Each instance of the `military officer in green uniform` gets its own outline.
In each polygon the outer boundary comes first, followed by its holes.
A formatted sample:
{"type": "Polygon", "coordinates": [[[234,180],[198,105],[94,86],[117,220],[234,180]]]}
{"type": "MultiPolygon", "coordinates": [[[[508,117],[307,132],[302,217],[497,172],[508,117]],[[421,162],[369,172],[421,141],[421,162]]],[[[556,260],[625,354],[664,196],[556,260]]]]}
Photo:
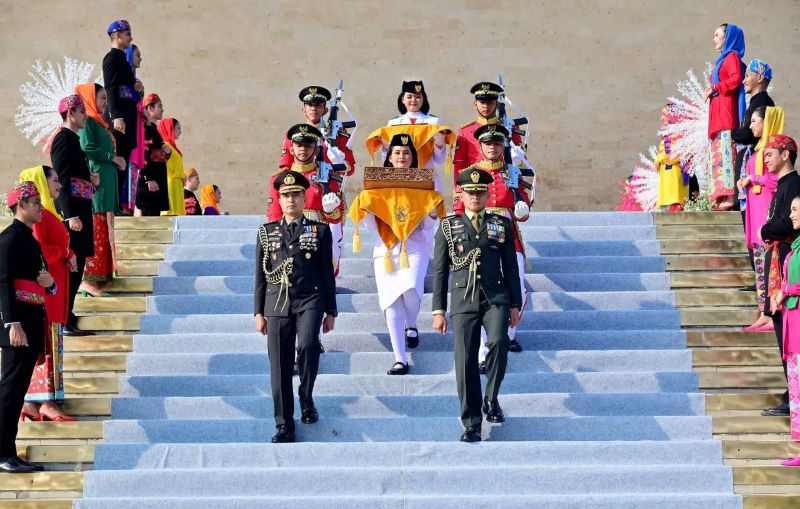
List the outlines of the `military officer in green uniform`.
{"type": "Polygon", "coordinates": [[[459,173],[456,182],[461,188],[465,212],[449,215],[443,219],[437,232],[434,249],[433,316],[433,329],[443,334],[447,331],[446,317],[449,275],[453,272],[453,284],[450,313],[454,337],[455,365],[462,423],[466,429],[460,441],[473,442],[481,440],[482,411],[486,413],[487,422],[504,423],[504,415],[497,399],[500,387],[506,371],[509,341],[508,328],[518,325],[522,300],[512,225],[508,218],[485,212],[488,195],[487,189],[494,179],[487,171],[471,167],[459,173]],[[482,398],[478,360],[482,325],[488,334],[487,377],[486,396],[482,398]]]}
{"type": "Polygon", "coordinates": [[[299,379],[299,399],[301,410],[301,422],[310,425],[320,419],[313,400],[313,388],[318,371],[320,354],[319,330],[325,333],[333,330],[337,313],[331,232],[327,223],[310,220],[303,215],[305,204],[305,192],[311,185],[303,174],[295,171],[285,171],[274,177],[273,186],[278,192],[282,217],[259,227],[256,251],[256,273],[254,307],[256,330],[268,336],[268,351],[271,368],[271,383],[277,432],[272,439],[273,443],[295,442],[294,401],[292,379],[295,354],[295,338],[299,379]]]}

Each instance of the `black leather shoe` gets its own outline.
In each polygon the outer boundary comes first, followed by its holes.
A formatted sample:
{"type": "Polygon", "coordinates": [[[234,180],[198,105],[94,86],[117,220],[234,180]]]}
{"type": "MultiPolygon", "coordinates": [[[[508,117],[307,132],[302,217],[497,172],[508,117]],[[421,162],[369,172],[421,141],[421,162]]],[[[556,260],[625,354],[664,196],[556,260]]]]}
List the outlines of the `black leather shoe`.
{"type": "Polygon", "coordinates": [[[486,421],[493,423],[501,423],[505,421],[504,414],[497,400],[491,402],[491,403],[484,399],[483,407],[483,411],[486,415],[486,421]]]}
{"type": "Polygon", "coordinates": [[[0,463],[0,472],[11,473],[32,473],[38,471],[33,465],[27,466],[19,463],[16,457],[10,457],[12,458],[7,458],[0,463]]]}
{"type": "Polygon", "coordinates": [[[486,375],[487,371],[487,366],[486,361],[481,361],[479,364],[479,373],[482,375],[486,375]]]}
{"type": "Polygon", "coordinates": [[[518,353],[523,351],[521,344],[515,339],[511,339],[508,348],[509,353],[510,352],[518,353]]]}
{"type": "Polygon", "coordinates": [[[63,328],[63,335],[68,336],[91,336],[95,335],[93,332],[81,330],[77,326],[69,325],[65,325],[63,328]]]}
{"type": "Polygon", "coordinates": [[[389,375],[405,375],[409,372],[408,364],[404,364],[400,362],[396,362],[392,367],[387,373],[389,375]]]}
{"type": "Polygon", "coordinates": [[[277,431],[270,441],[273,443],[291,443],[295,442],[295,435],[294,430],[290,430],[284,425],[277,427],[277,431]]]}
{"type": "Polygon", "coordinates": [[[761,412],[761,416],[788,416],[790,413],[790,409],[788,404],[783,404],[776,407],[766,409],[761,412]]]}
{"type": "Polygon", "coordinates": [[[406,348],[413,349],[417,348],[419,345],[419,339],[418,332],[417,328],[405,328],[405,340],[406,348]],[[416,336],[409,336],[408,331],[414,331],[416,334],[416,336]]]}
{"type": "Polygon", "coordinates": [[[31,467],[35,469],[35,471],[43,471],[45,470],[44,466],[35,464],[33,464],[17,456],[15,458],[19,464],[27,467],[31,467]]]}
{"type": "Polygon", "coordinates": [[[475,426],[471,426],[467,428],[460,438],[460,441],[465,442],[477,442],[481,441],[481,428],[480,424],[475,426]]]}
{"type": "Polygon", "coordinates": [[[305,424],[312,424],[318,422],[319,418],[318,412],[314,405],[313,401],[309,402],[305,402],[301,400],[301,422],[305,424]]]}

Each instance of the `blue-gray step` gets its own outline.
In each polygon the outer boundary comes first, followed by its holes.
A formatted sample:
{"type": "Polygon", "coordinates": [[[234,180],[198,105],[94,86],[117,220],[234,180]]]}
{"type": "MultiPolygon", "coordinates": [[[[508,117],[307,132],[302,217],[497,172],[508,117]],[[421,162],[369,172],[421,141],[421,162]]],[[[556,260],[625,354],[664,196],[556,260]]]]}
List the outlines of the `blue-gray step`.
{"type": "MultiPolygon", "coordinates": [[[[578,351],[561,350],[557,351],[525,351],[510,356],[506,373],[556,372],[687,371],[692,369],[692,353],[687,350],[595,351],[588,350],[578,351]]],[[[269,360],[266,353],[183,353],[174,349],[171,355],[133,353],[127,356],[127,375],[132,376],[143,375],[268,374],[270,370],[269,360]]],[[[358,352],[354,353],[328,352],[321,357],[319,374],[383,375],[394,362],[393,353],[358,352]]],[[[415,375],[432,374],[454,374],[453,354],[449,352],[429,352],[419,349],[409,354],[409,363],[415,375]]]]}
{"type": "MultiPolygon", "coordinates": [[[[622,292],[535,292],[528,295],[526,308],[538,311],[585,310],[618,310],[675,309],[675,297],[673,292],[661,292],[631,291],[622,292]]],[[[252,310],[253,302],[253,295],[241,294],[196,295],[189,299],[182,295],[170,295],[152,296],[147,298],[147,314],[237,314],[246,313],[252,310]]],[[[338,294],[337,299],[338,312],[381,313],[377,294],[338,294]]],[[[424,294],[421,304],[421,311],[431,311],[432,294],[424,294]]]]}
{"type": "MultiPolygon", "coordinates": [[[[539,274],[525,274],[526,285],[529,291],[538,292],[650,291],[670,291],[670,275],[664,272],[652,273],[607,273],[585,274],[563,273],[539,274]]],[[[255,265],[241,275],[214,276],[156,277],[153,282],[155,295],[238,294],[247,294],[252,296],[254,289],[254,275],[255,265]]],[[[341,275],[336,279],[337,293],[377,293],[376,278],[368,271],[361,271],[362,275],[341,275]]],[[[425,281],[425,292],[432,293],[432,279],[429,275],[425,281]]]]}
{"type": "MultiPolygon", "coordinates": [[[[642,329],[680,329],[680,316],[677,310],[659,310],[615,311],[530,311],[523,313],[519,327],[524,330],[619,330],[642,329]]],[[[140,329],[142,333],[225,332],[249,332],[255,327],[252,312],[248,314],[230,314],[221,319],[219,315],[194,314],[190,315],[146,315],[141,318],[140,329]]],[[[382,313],[351,313],[343,312],[337,317],[335,327],[340,331],[386,331],[385,319],[382,313]]],[[[418,330],[428,332],[433,331],[430,316],[421,315],[418,324],[418,330]]]]}
{"type": "MultiPolygon", "coordinates": [[[[636,330],[616,331],[583,331],[579,330],[565,331],[535,331],[517,330],[516,338],[526,350],[635,350],[682,349],[686,347],[686,333],[682,329],[651,331],[636,330]]],[[[263,353],[267,351],[267,338],[255,332],[247,333],[201,333],[192,332],[179,334],[138,334],[134,336],[134,351],[138,354],[172,354],[176,352],[213,353],[225,352],[248,353],[263,353]]],[[[327,352],[391,352],[391,343],[387,332],[334,332],[324,335],[323,343],[327,352]]],[[[434,332],[421,332],[419,351],[437,351],[452,352],[453,340],[451,332],[444,336],[434,332]]]]}
{"type": "MultiPolygon", "coordinates": [[[[664,392],[697,393],[698,375],[691,371],[667,372],[659,371],[643,372],[510,373],[505,376],[501,394],[550,393],[611,393],[634,392],[641,393],[664,392]]],[[[186,375],[122,376],[119,383],[119,396],[127,397],[204,396],[239,396],[271,394],[269,376],[265,375],[228,375],[186,375]]],[[[456,383],[453,375],[409,375],[405,376],[371,375],[350,375],[324,374],[317,377],[314,395],[376,396],[429,395],[456,395],[456,383]]],[[[294,381],[296,389],[299,383],[296,376],[294,381]]]]}

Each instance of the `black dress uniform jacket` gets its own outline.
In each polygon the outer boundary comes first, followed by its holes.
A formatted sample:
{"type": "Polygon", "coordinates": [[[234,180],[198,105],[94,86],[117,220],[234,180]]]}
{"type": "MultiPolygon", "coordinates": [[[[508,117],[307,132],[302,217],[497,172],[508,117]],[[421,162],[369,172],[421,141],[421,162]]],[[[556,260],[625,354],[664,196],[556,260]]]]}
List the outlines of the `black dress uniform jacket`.
{"type": "Polygon", "coordinates": [[[510,308],[522,308],[522,299],[513,233],[511,222],[506,218],[495,214],[485,213],[480,231],[476,232],[466,214],[453,214],[444,218],[437,231],[434,250],[433,299],[433,310],[447,310],[448,277],[451,269],[453,273],[453,284],[450,314],[478,312],[482,293],[492,305],[504,305],[510,308]],[[471,275],[468,264],[455,269],[453,255],[458,258],[468,255],[474,248],[480,248],[480,257],[476,260],[477,272],[471,275]],[[453,251],[451,254],[447,235],[451,238],[453,251]]]}
{"type": "Polygon", "coordinates": [[[108,98],[107,117],[111,121],[117,118],[123,119],[126,125],[125,134],[113,130],[116,139],[123,142],[125,147],[118,147],[128,154],[137,144],[136,135],[137,103],[142,95],[134,89],[136,78],[123,50],[112,48],[103,60],[103,78],[108,98]]]}
{"type": "Polygon", "coordinates": [[[78,134],[64,126],[54,137],[51,150],[51,156],[52,166],[58,175],[62,190],[55,202],[56,207],[64,219],[79,218],[84,226],[80,232],[69,230],[70,240],[70,248],[80,257],[89,257],[94,255],[94,248],[92,214],[92,197],[87,198],[82,192],[86,186],[91,186],[90,179],[91,173],[87,158],[81,147],[78,134]]]}
{"type": "Polygon", "coordinates": [[[254,314],[262,313],[266,317],[287,317],[290,310],[296,314],[307,309],[316,308],[322,309],[327,315],[337,316],[334,270],[332,259],[332,235],[327,224],[302,217],[293,237],[289,233],[289,225],[283,224],[284,220],[267,223],[260,227],[256,247],[256,274],[254,308],[254,314]],[[292,269],[285,286],[281,284],[277,273],[291,261],[292,269]],[[264,271],[265,267],[268,272],[276,272],[268,279],[264,271]]]}

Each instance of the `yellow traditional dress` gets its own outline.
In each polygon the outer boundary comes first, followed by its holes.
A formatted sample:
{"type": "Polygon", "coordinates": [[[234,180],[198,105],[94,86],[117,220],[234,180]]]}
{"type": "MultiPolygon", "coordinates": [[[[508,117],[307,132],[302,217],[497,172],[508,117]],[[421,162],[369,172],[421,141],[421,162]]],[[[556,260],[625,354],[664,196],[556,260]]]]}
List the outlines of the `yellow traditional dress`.
{"type": "Polygon", "coordinates": [[[171,149],[171,153],[167,163],[167,173],[168,193],[170,209],[167,211],[162,211],[160,215],[165,216],[185,215],[184,198],[183,187],[184,189],[184,166],[182,156],[175,147],[170,144],[165,142],[171,149]]]}
{"type": "Polygon", "coordinates": [[[654,164],[658,171],[659,175],[658,207],[665,207],[676,204],[683,204],[688,198],[689,191],[688,182],[685,182],[679,158],[671,154],[669,149],[670,141],[668,137],[662,138],[654,164]]]}

